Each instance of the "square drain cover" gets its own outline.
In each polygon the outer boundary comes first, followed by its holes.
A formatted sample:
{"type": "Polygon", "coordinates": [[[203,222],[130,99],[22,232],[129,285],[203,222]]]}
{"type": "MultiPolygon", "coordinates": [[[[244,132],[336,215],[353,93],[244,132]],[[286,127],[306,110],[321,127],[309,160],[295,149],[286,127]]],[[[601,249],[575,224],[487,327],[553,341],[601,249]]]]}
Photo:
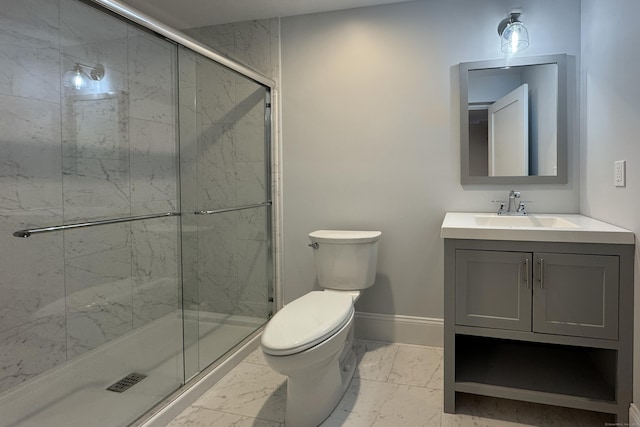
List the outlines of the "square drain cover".
{"type": "Polygon", "coordinates": [[[146,375],[137,373],[131,373],[117,382],[108,387],[107,390],[116,392],[120,393],[125,391],[134,385],[146,378],[146,375]]]}

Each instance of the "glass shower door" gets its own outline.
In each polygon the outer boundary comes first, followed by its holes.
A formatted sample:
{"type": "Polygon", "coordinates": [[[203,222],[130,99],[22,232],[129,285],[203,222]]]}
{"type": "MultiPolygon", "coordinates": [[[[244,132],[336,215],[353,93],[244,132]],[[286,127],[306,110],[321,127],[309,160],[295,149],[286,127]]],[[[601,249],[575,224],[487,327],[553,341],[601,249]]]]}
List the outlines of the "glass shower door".
{"type": "Polygon", "coordinates": [[[177,73],[175,45],[77,0],[6,0],[0,9],[0,162],[0,425],[73,425],[112,426],[127,425],[183,384],[178,218],[166,216],[130,221],[136,217],[178,211],[176,121],[177,73]],[[131,388],[112,391],[109,386],[120,383],[132,373],[145,377],[131,388]],[[62,226],[27,238],[12,237],[14,231],[62,226]]]}
{"type": "Polygon", "coordinates": [[[180,161],[182,218],[183,284],[185,328],[185,372],[186,379],[207,367],[266,322],[271,312],[271,292],[270,165],[269,128],[267,124],[270,118],[268,89],[196,53],[179,48],[180,87],[180,161]]]}
{"type": "Polygon", "coordinates": [[[203,57],[79,0],[4,0],[0,9],[0,266],[0,427],[22,425],[60,425],[127,426],[264,324],[271,313],[271,272],[269,105],[268,89],[203,57]]]}

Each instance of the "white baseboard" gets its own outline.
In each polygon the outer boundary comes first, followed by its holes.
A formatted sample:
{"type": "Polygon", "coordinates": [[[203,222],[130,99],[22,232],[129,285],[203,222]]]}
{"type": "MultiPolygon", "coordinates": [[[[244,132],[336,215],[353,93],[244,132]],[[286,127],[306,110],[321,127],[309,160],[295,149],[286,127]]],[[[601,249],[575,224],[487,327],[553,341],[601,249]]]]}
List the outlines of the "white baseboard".
{"type": "Polygon", "coordinates": [[[443,347],[443,319],[418,317],[410,316],[357,312],[355,316],[355,334],[357,338],[388,342],[408,344],[413,344],[438,347],[443,347]]]}
{"type": "Polygon", "coordinates": [[[633,403],[631,403],[629,410],[629,426],[632,427],[640,427],[640,408],[633,403]]]}

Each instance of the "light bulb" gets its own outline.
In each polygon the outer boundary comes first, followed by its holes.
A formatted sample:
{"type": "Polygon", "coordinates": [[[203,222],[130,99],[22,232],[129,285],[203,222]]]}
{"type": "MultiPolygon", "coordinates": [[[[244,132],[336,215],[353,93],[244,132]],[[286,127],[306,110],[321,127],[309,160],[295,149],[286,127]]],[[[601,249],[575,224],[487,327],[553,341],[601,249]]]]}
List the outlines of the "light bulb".
{"type": "Polygon", "coordinates": [[[502,51],[506,53],[515,53],[523,50],[527,48],[529,44],[528,32],[525,26],[520,21],[516,21],[508,24],[501,36],[502,41],[501,46],[502,51]]]}
{"type": "Polygon", "coordinates": [[[86,87],[89,79],[85,72],[82,69],[78,63],[73,68],[73,69],[65,73],[63,83],[65,87],[69,87],[75,90],[80,90],[86,87]]]}
{"type": "Polygon", "coordinates": [[[76,72],[71,81],[74,89],[79,90],[85,87],[86,83],[83,78],[81,74],[81,71],[76,71],[76,72]]]}
{"type": "Polygon", "coordinates": [[[513,53],[517,52],[518,48],[519,40],[519,36],[518,32],[513,32],[511,38],[510,44],[511,46],[511,50],[513,53]]]}

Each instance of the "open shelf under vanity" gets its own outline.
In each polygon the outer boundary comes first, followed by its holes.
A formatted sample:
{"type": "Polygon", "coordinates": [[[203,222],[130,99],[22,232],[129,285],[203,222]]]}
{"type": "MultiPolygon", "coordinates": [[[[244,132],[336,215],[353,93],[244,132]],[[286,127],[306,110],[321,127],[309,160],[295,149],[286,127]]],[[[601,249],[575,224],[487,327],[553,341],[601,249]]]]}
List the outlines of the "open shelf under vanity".
{"type": "Polygon", "coordinates": [[[614,411],[616,404],[616,370],[617,350],[521,341],[464,335],[456,335],[455,391],[550,404],[559,404],[563,406],[607,412],[614,411]]]}

